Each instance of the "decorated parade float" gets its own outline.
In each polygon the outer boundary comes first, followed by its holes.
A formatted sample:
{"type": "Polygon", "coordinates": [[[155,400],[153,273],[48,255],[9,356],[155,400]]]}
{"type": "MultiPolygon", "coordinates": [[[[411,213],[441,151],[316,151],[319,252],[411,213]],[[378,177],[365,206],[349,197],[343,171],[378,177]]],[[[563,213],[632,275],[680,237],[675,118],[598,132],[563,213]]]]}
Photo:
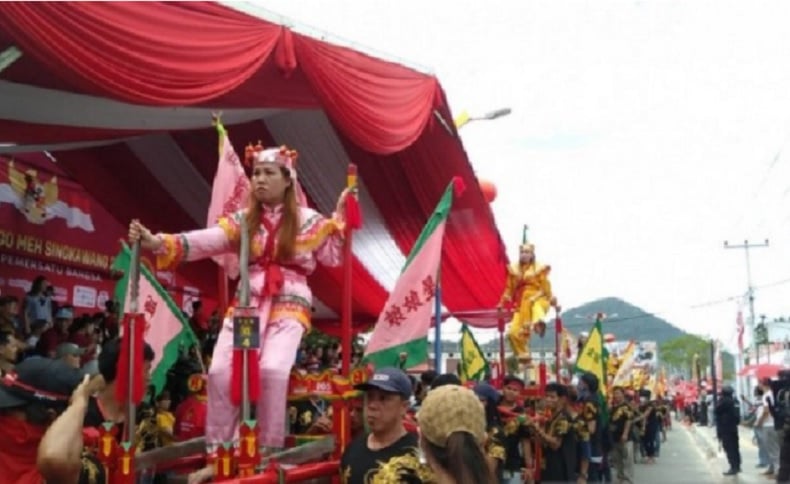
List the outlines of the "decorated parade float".
{"type": "MultiPolygon", "coordinates": [[[[232,482],[297,482],[321,476],[338,476],[338,460],[350,437],[350,410],[360,396],[352,387],[368,378],[365,369],[351,369],[351,337],[374,324],[426,219],[450,181],[456,176],[468,191],[454,205],[445,230],[437,317],[472,315],[496,306],[503,289],[507,257],[484,192],[464,151],[444,93],[436,77],[396,59],[387,59],[250,6],[231,8],[215,3],[148,2],[111,5],[98,3],[0,4],[0,116],[3,134],[0,145],[4,166],[34,166],[44,181],[59,173],[84,189],[88,202],[80,202],[81,217],[91,217],[90,203],[103,207],[123,238],[129,220],[140,218],[153,230],[187,231],[217,222],[206,215],[217,167],[216,128],[209,126],[212,114],[222,112],[222,123],[237,141],[278,147],[286,143],[299,150],[299,180],[305,192],[307,205],[325,214],[333,210],[336,194],[344,187],[355,187],[353,198],[365,220],[359,227],[345,226],[344,263],[338,268],[318,267],[307,281],[313,293],[312,325],[341,340],[341,374],[291,375],[288,400],[322,397],[332,407],[332,435],[288,435],[285,449],[261,454],[250,403],[265,396],[251,386],[245,362],[259,347],[256,315],[246,309],[250,303],[243,269],[236,299],[230,302],[229,277],[210,261],[161,272],[133,246],[127,276],[129,298],[124,307],[123,396],[128,402],[127,424],[135,423],[134,409],[143,398],[137,357],[144,339],[161,355],[168,353],[166,343],[153,341],[149,323],[156,311],[140,295],[140,264],[147,268],[180,308],[196,297],[208,301],[233,319],[234,348],[241,356],[239,442],[220,446],[212,458],[217,480],[232,482]]],[[[97,232],[86,229],[66,251],[37,250],[51,239],[76,229],[59,216],[32,221],[11,202],[0,205],[15,215],[6,230],[15,241],[7,248],[14,258],[0,261],[12,270],[37,262],[39,267],[91,270],[90,284],[64,277],[58,285],[65,303],[75,303],[79,287],[81,308],[99,310],[101,299],[84,297],[91,282],[106,285],[116,277],[109,262],[119,246],[81,248],[97,232]]],[[[205,444],[200,438],[138,455],[133,436],[107,425],[96,439],[99,455],[115,483],[133,482],[139,470],[185,472],[206,465],[205,444]]],[[[472,326],[505,328],[496,313],[468,319],[472,326]]],[[[57,204],[57,192],[47,191],[46,206],[57,204]]],[[[240,259],[248,252],[242,237],[240,259]]]]}

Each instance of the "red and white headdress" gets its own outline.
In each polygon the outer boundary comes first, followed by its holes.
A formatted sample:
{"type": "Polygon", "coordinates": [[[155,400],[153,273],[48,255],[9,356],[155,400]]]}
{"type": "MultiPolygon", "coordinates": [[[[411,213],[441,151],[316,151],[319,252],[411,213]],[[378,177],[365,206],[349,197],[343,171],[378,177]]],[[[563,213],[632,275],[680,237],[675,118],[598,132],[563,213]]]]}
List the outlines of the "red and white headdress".
{"type": "Polygon", "coordinates": [[[307,206],[306,198],[297,178],[296,164],[298,157],[298,152],[283,145],[278,148],[264,148],[259,141],[254,147],[251,143],[245,148],[245,161],[247,166],[251,168],[256,163],[274,163],[288,169],[296,191],[297,203],[301,206],[307,206]]]}

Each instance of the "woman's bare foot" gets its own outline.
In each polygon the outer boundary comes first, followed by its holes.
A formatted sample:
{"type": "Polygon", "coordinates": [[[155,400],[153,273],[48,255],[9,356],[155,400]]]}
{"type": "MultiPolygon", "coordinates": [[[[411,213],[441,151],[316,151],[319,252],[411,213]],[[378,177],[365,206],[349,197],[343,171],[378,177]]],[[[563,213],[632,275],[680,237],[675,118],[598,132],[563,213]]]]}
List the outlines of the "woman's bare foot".
{"type": "Polygon", "coordinates": [[[188,484],[200,484],[209,482],[214,478],[215,469],[213,465],[208,465],[201,469],[196,471],[189,474],[188,479],[188,484]]]}

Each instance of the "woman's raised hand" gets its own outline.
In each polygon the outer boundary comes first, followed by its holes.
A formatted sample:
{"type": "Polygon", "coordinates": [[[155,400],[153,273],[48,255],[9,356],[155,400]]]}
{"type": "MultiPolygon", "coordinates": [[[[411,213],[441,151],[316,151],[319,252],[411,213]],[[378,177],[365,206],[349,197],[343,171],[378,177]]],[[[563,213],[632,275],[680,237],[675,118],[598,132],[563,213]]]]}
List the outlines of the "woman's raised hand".
{"type": "Polygon", "coordinates": [[[346,201],[348,197],[355,189],[353,188],[346,188],[340,195],[336,207],[336,213],[341,217],[345,217],[345,211],[346,201]]]}
{"type": "Polygon", "coordinates": [[[128,236],[129,242],[133,244],[138,241],[140,242],[142,248],[148,250],[157,250],[161,245],[161,240],[153,235],[150,230],[143,225],[136,218],[130,222],[128,236]]]}

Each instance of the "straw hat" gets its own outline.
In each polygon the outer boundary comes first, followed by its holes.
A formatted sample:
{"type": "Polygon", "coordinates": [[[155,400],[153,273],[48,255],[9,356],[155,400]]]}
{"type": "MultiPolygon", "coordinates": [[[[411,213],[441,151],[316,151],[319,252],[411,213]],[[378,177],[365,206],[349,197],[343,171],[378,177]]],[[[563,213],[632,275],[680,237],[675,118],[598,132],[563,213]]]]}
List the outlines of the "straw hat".
{"type": "Polygon", "coordinates": [[[439,447],[445,447],[451,434],[458,432],[466,432],[470,434],[482,445],[486,439],[486,423],[484,407],[474,392],[464,387],[455,385],[447,385],[431,390],[427,395],[418,412],[417,417],[421,434],[426,440],[439,447]]]}

